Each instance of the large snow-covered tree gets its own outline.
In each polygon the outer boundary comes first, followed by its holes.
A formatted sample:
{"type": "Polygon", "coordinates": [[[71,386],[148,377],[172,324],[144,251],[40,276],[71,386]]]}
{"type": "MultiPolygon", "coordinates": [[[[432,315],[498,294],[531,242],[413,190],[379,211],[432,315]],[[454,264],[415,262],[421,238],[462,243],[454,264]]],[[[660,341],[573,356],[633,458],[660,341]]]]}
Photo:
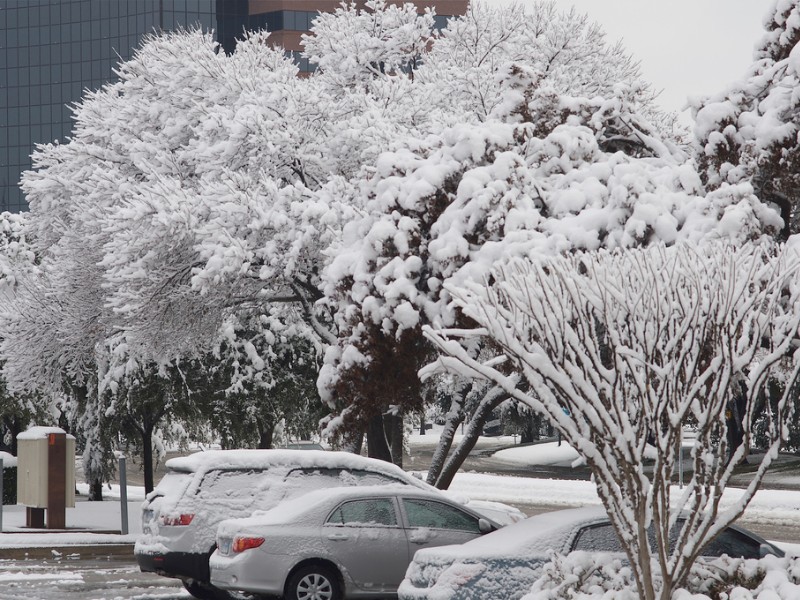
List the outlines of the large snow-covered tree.
{"type": "Polygon", "coordinates": [[[563,257],[506,260],[494,268],[489,279],[445,285],[474,326],[466,330],[425,330],[444,356],[442,364],[459,373],[487,379],[518,400],[547,415],[592,471],[599,495],[624,548],[641,598],[667,600],[684,581],[704,545],[743,514],[787,434],[786,422],[794,407],[790,400],[800,369],[796,348],[800,319],[800,287],[797,282],[800,259],[796,246],[708,243],[574,253],[563,257]],[[723,510],[719,503],[739,459],[748,454],[757,407],[774,377],[784,382],[783,393],[769,401],[767,448],[739,502],[723,510]],[[683,426],[691,421],[696,435],[691,448],[692,476],[681,493],[671,485],[681,447],[683,426]],[[738,400],[744,404],[742,442],[729,450],[727,410],[738,400]],[[488,360],[478,360],[462,342],[489,338],[501,350],[488,360]],[[528,386],[519,386],[519,375],[528,386]]]}
{"type": "Polygon", "coordinates": [[[779,208],[785,224],[780,234],[784,238],[800,231],[800,146],[798,139],[800,99],[796,92],[800,82],[800,4],[795,0],[776,0],[764,18],[764,35],[755,50],[753,63],[743,77],[718,94],[694,101],[695,119],[696,154],[705,182],[713,190],[729,185],[746,184],[751,186],[762,201],[774,203],[779,208]]]}
{"type": "MultiPolygon", "coordinates": [[[[445,283],[486,278],[494,262],[509,257],[559,253],[577,249],[618,248],[717,237],[751,238],[780,227],[780,218],[744,188],[728,188],[707,195],[698,175],[680,149],[658,133],[638,111],[636,91],[617,90],[617,97],[588,99],[558,93],[534,70],[511,64],[496,80],[503,100],[486,123],[466,123],[409,143],[408,148],[381,155],[371,178],[351,192],[358,196],[349,203],[364,205],[365,216],[348,224],[325,272],[327,301],[337,301],[338,343],[329,348],[320,378],[320,388],[332,406],[341,398],[342,417],[331,424],[338,427],[378,411],[419,410],[420,380],[401,374],[384,387],[388,364],[420,369],[436,355],[420,335],[423,325],[466,325],[462,315],[452,307],[445,283]]],[[[490,411],[508,398],[506,394],[487,388],[486,401],[479,403],[464,443],[473,445],[490,411]]],[[[453,472],[440,474],[431,469],[431,482],[446,486],[453,472]]],[[[462,418],[457,410],[449,412],[456,419],[462,418]]]]}

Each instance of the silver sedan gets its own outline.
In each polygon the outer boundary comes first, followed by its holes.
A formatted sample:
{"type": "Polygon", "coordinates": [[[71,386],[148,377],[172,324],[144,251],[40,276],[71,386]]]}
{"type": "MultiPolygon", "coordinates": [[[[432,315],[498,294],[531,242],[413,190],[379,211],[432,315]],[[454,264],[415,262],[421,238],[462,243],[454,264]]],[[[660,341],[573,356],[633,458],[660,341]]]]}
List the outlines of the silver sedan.
{"type": "Polygon", "coordinates": [[[395,594],[417,549],[466,542],[496,529],[498,525],[470,510],[448,500],[437,493],[411,489],[407,486],[348,488],[315,491],[251,518],[223,521],[218,529],[217,542],[218,548],[210,560],[212,584],[220,588],[273,596],[282,596],[287,600],[340,600],[344,598],[369,598],[395,594]]]}

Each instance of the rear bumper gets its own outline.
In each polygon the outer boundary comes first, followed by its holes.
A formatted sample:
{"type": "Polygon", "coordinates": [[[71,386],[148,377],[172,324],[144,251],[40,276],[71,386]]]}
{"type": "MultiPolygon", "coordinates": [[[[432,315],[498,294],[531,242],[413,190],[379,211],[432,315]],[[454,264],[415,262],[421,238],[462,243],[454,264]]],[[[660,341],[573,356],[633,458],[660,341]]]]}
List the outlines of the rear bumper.
{"type": "Polygon", "coordinates": [[[208,560],[210,555],[206,554],[172,552],[168,553],[142,554],[137,553],[136,557],[140,570],[144,572],[152,572],[163,576],[184,579],[191,579],[208,583],[210,578],[210,573],[208,560]]]}
{"type": "Polygon", "coordinates": [[[216,587],[229,590],[238,590],[268,596],[282,596],[287,575],[296,562],[296,558],[292,556],[267,554],[258,550],[248,550],[242,553],[230,556],[222,556],[217,552],[212,555],[209,562],[211,569],[211,583],[216,587]]]}

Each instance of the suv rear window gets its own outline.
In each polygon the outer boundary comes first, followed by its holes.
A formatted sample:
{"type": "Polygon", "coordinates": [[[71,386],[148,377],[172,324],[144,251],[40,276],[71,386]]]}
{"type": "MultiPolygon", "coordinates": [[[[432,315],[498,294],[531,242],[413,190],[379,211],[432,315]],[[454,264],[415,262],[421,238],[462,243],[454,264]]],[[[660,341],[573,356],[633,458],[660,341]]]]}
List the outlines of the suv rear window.
{"type": "Polygon", "coordinates": [[[257,489],[264,487],[263,470],[212,470],[205,474],[196,493],[198,498],[231,498],[244,499],[253,497],[257,489]]]}

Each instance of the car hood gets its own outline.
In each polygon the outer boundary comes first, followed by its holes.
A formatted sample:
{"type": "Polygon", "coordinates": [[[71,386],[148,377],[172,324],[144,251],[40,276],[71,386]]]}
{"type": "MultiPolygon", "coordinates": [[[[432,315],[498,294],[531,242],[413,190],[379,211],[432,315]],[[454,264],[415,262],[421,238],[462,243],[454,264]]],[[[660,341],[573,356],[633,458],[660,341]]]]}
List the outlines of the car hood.
{"type": "Polygon", "coordinates": [[[443,560],[488,559],[521,556],[545,556],[549,550],[564,551],[578,529],[590,523],[601,522],[607,517],[601,506],[575,509],[537,515],[507,526],[489,534],[462,544],[421,549],[416,554],[414,560],[422,562],[428,559],[440,564],[443,560]]]}

